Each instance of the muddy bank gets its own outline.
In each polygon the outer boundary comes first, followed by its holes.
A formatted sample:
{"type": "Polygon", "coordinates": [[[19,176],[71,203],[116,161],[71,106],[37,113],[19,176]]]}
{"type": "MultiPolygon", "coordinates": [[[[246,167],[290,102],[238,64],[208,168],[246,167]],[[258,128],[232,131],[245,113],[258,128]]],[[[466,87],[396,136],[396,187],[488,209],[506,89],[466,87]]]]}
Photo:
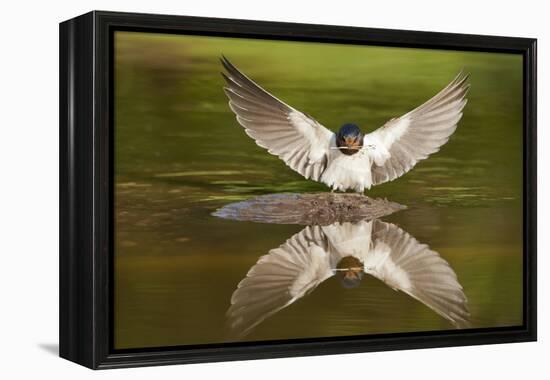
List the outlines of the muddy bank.
{"type": "Polygon", "coordinates": [[[376,219],[406,208],[406,206],[383,199],[376,199],[358,194],[336,193],[308,193],[302,194],[285,193],[260,196],[244,201],[229,204],[215,211],[212,215],[223,218],[235,220],[279,224],[326,225],[338,222],[354,222],[366,219],[376,219]]]}

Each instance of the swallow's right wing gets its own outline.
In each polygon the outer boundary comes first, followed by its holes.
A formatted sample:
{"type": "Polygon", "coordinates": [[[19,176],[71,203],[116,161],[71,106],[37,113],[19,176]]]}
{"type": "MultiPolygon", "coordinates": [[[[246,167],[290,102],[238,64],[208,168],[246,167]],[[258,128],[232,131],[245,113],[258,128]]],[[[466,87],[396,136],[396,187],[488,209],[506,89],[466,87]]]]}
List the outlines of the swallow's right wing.
{"type": "Polygon", "coordinates": [[[246,133],[255,140],[256,144],[268,150],[268,152],[279,157],[291,168],[306,178],[319,181],[326,167],[330,144],[334,137],[334,133],[327,129],[314,119],[286,104],[265,90],[245,75],[223,56],[221,61],[226,71],[223,75],[227,84],[224,90],[229,99],[229,106],[236,116],[237,120],[244,128],[246,133]]]}

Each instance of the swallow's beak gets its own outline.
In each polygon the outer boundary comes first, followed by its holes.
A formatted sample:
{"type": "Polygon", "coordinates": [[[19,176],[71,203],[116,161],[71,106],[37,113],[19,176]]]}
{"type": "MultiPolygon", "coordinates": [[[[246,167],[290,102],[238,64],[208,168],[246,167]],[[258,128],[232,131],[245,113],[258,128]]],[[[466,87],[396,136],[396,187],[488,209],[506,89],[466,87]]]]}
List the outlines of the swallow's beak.
{"type": "Polygon", "coordinates": [[[345,137],[344,140],[345,144],[349,147],[352,147],[355,143],[355,138],[353,137],[345,137]]]}

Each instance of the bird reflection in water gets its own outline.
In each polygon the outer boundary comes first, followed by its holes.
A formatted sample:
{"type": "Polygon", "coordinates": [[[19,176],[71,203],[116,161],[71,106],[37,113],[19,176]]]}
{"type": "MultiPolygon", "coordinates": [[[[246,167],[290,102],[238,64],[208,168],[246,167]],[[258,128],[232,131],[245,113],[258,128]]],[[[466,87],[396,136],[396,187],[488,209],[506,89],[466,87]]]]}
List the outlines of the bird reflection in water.
{"type": "Polygon", "coordinates": [[[231,305],[227,313],[228,324],[233,337],[244,337],[266,319],[310,293],[320,284],[331,277],[336,276],[344,288],[352,288],[358,286],[365,274],[377,278],[396,291],[401,291],[425,305],[458,328],[468,327],[469,314],[466,297],[454,271],[440,255],[395,225],[378,220],[353,223],[336,223],[326,226],[308,226],[281,245],[260,258],[238,285],[231,298],[231,305]]]}

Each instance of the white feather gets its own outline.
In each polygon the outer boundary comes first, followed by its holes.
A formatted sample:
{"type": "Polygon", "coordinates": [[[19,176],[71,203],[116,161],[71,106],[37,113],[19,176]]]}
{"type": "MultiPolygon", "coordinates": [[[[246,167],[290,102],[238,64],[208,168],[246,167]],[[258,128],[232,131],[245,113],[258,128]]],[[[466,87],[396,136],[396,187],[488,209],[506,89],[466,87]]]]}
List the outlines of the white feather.
{"type": "Polygon", "coordinates": [[[394,284],[398,284],[402,291],[409,291],[411,288],[411,282],[409,276],[405,270],[394,263],[391,257],[392,249],[384,242],[379,241],[364,259],[364,269],[366,273],[372,274],[376,274],[378,278],[389,285],[396,291],[398,287],[394,284]]]}
{"type": "Polygon", "coordinates": [[[326,226],[322,226],[321,229],[333,248],[331,251],[331,266],[335,268],[340,260],[346,256],[354,256],[363,263],[369,255],[368,253],[372,242],[372,237],[373,221],[362,221],[358,223],[336,223],[326,226]]]}
{"type": "Polygon", "coordinates": [[[319,126],[319,128],[312,128],[311,126],[312,120],[299,111],[294,110],[289,113],[288,118],[290,121],[309,143],[309,149],[308,156],[310,165],[311,163],[321,163],[327,152],[330,138],[333,134],[329,132],[325,129],[319,126]]]}
{"type": "Polygon", "coordinates": [[[303,296],[309,290],[328,277],[332,276],[332,273],[328,264],[328,253],[316,244],[309,245],[310,265],[304,268],[304,269],[295,280],[289,290],[290,295],[297,298],[303,296]]]}
{"type": "MultiPolygon", "coordinates": [[[[352,189],[358,192],[362,192],[366,189],[370,189],[372,184],[371,171],[372,161],[367,148],[362,148],[360,151],[352,155],[346,155],[337,149],[329,149],[327,164],[326,168],[322,175],[320,180],[334,190],[339,190],[343,191],[352,189]]],[[[335,136],[331,140],[330,147],[336,147],[335,136]]]]}
{"type": "Polygon", "coordinates": [[[373,162],[378,166],[383,166],[388,159],[391,158],[391,154],[388,148],[392,146],[394,142],[399,140],[406,132],[410,124],[409,118],[397,119],[393,128],[381,128],[371,133],[364,136],[363,145],[370,147],[367,151],[373,162]]]}

